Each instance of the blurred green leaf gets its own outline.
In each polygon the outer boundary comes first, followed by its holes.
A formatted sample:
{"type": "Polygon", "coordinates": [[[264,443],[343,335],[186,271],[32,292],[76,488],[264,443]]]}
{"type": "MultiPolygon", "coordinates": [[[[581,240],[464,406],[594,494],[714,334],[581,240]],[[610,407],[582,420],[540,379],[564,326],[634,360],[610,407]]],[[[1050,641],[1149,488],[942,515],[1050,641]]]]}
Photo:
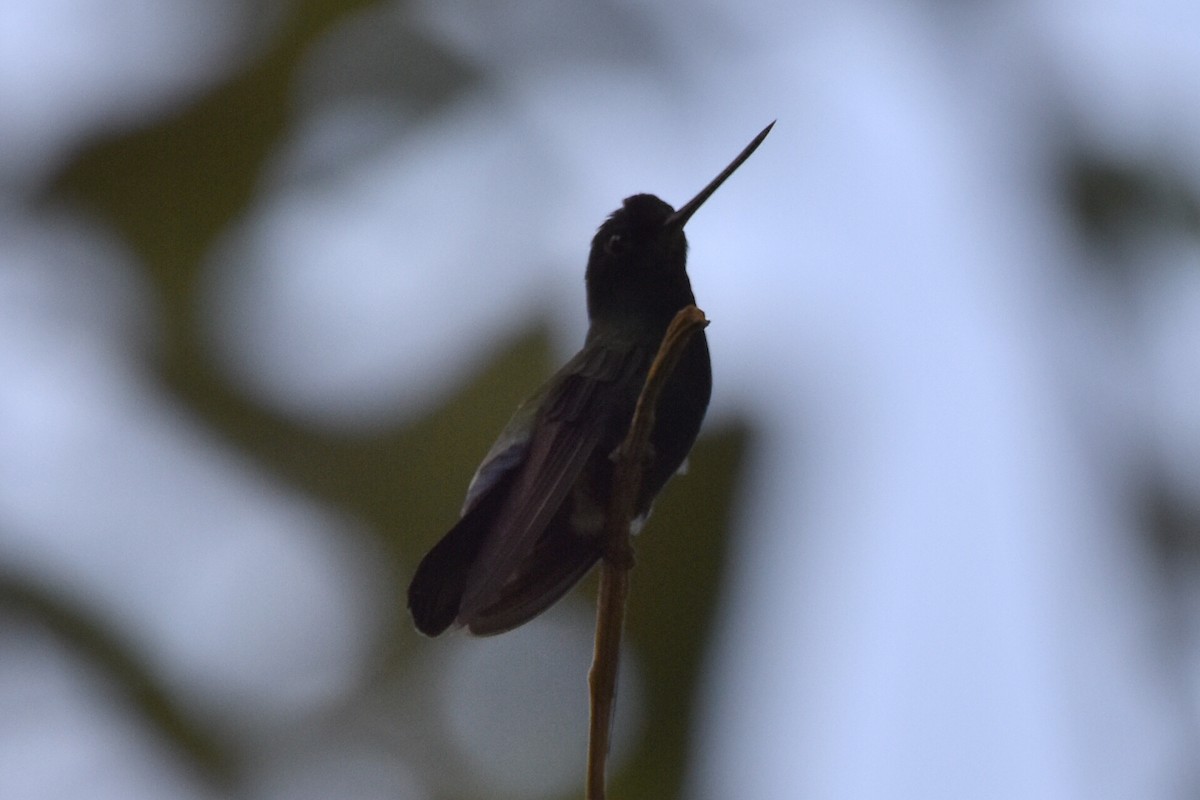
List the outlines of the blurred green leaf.
{"type": "Polygon", "coordinates": [[[130,706],[162,740],[175,748],[200,779],[216,790],[232,785],[238,756],[213,732],[187,713],[130,644],[93,614],[67,598],[53,587],[42,586],[14,572],[0,571],[0,611],[42,626],[106,679],[109,686],[126,699],[130,706]]]}

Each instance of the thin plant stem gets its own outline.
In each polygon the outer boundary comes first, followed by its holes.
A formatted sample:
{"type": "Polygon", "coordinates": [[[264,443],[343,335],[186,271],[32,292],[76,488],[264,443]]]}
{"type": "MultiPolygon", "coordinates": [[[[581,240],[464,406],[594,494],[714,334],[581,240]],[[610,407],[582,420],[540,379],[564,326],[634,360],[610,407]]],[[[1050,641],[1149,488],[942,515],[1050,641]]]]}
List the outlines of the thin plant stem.
{"type": "Polygon", "coordinates": [[[709,324],[703,313],[692,304],[679,311],[671,322],[649,371],[638,400],[628,433],[618,450],[614,471],[613,487],[604,527],[604,555],[601,567],[593,663],[589,675],[590,699],[590,719],[585,800],[606,800],[606,769],[615,705],[620,646],[629,586],[629,574],[634,562],[630,536],[630,529],[647,453],[650,434],[654,428],[657,404],[664,385],[677,364],[691,336],[709,324]]]}

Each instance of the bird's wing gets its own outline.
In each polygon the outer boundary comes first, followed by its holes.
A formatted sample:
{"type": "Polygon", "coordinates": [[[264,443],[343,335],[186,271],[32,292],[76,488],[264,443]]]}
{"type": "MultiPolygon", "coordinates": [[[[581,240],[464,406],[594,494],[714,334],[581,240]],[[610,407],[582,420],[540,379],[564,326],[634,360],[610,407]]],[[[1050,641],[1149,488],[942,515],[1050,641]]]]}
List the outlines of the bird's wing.
{"type": "MultiPolygon", "coordinates": [[[[552,379],[539,410],[521,464],[512,468],[511,484],[507,478],[493,479],[493,490],[503,482],[506,495],[470,569],[457,616],[458,623],[467,624],[486,608],[491,613],[506,584],[530,579],[518,574],[600,442],[624,435],[612,428],[631,413],[631,397],[636,397],[637,387],[633,385],[648,366],[649,357],[643,348],[610,346],[592,341],[552,379]]],[[[488,500],[480,493],[475,502],[481,506],[488,500]]]]}
{"type": "Polygon", "coordinates": [[[505,632],[521,625],[540,614],[560,599],[590,570],[603,554],[603,543],[598,537],[577,535],[564,515],[558,515],[549,525],[538,539],[533,550],[520,565],[512,578],[503,585],[496,600],[468,618],[459,620],[475,635],[491,635],[505,632]]]}

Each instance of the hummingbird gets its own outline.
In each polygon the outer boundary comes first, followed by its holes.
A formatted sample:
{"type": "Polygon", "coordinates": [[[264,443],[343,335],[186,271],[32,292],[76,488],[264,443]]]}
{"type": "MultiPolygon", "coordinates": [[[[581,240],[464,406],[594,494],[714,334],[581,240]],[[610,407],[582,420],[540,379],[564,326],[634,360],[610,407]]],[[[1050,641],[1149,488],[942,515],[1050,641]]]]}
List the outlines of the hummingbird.
{"type": "MultiPolygon", "coordinates": [[[[569,591],[604,555],[602,530],[613,484],[615,454],[630,425],[637,400],[667,328],[678,311],[696,303],[686,270],[687,243],[683,228],[697,210],[767,137],[773,121],[709,184],[677,210],[652,194],[637,194],[626,198],[599,228],[592,241],[585,274],[589,326],[582,349],[519,407],[483,460],[469,485],[459,520],[423,558],[408,589],[408,605],[418,632],[434,637],[453,626],[464,626],[475,635],[494,635],[516,628],[542,613],[569,591]]],[[[634,531],[641,528],[658,493],[680,468],[697,438],[710,398],[712,383],[709,352],[703,331],[692,336],[662,390],[635,506],[634,531]]]]}

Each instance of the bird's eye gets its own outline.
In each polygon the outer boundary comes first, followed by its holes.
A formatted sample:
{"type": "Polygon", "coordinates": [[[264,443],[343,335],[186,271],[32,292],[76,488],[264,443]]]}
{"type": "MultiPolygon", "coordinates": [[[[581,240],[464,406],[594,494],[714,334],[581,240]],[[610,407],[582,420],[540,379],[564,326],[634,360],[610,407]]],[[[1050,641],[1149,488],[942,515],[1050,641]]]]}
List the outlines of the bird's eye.
{"type": "Polygon", "coordinates": [[[619,234],[612,234],[605,243],[604,249],[607,254],[617,256],[622,255],[628,248],[627,241],[619,234]]]}

